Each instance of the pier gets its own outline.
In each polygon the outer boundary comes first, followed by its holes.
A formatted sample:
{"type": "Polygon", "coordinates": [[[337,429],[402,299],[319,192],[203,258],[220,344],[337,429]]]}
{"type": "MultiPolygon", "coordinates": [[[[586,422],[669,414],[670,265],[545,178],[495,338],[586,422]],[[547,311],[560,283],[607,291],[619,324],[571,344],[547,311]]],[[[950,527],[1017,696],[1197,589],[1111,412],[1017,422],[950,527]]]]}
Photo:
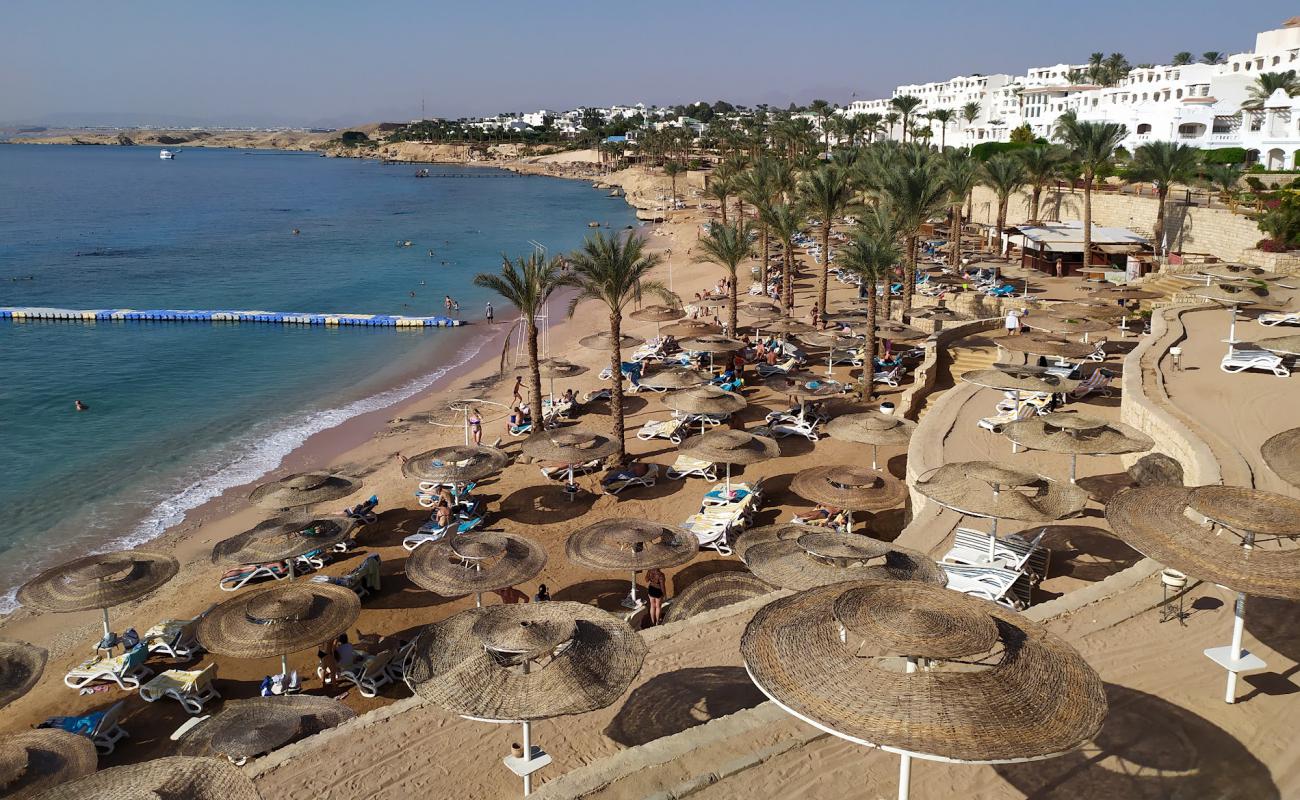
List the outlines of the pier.
{"type": "Polygon", "coordinates": [[[440,316],[418,316],[340,313],[277,312],[256,310],[169,310],[101,309],[81,310],[40,307],[0,307],[0,320],[81,321],[85,322],[112,321],[265,323],[296,325],[391,327],[404,328],[455,327],[466,324],[463,320],[440,316]]]}

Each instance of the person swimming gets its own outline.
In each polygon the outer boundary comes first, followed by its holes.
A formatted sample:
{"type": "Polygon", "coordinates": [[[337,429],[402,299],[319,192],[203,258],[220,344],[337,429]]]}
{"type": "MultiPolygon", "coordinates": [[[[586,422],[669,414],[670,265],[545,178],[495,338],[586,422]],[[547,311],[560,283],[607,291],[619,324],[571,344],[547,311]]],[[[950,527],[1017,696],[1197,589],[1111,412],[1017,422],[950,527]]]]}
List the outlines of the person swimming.
{"type": "Polygon", "coordinates": [[[84,403],[79,399],[75,401],[75,409],[79,412],[81,412],[89,410],[89,406],[84,403]]]}

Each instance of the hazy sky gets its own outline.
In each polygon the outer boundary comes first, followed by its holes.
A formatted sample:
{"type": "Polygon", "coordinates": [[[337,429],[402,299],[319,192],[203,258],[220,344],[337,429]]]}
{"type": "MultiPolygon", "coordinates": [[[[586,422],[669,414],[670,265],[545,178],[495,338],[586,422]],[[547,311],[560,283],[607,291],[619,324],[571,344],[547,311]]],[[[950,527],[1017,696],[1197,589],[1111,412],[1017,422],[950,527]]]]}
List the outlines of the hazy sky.
{"type": "Polygon", "coordinates": [[[581,0],[464,2],[237,0],[198,3],[143,0],[5,0],[0,5],[0,123],[142,122],[333,124],[417,117],[423,96],[428,114],[448,117],[637,101],[661,105],[722,98],[745,104],[882,97],[895,85],[972,73],[1021,72],[1032,65],[1085,61],[1091,51],[1122,51],[1132,63],[1165,62],[1178,50],[1237,52],[1252,49],[1256,31],[1277,27],[1299,7],[1277,0],[1232,4],[1202,0],[1091,0],[1085,4],[1046,0],[971,3],[964,0],[904,0],[888,3],[859,0],[691,0],[581,0]]]}

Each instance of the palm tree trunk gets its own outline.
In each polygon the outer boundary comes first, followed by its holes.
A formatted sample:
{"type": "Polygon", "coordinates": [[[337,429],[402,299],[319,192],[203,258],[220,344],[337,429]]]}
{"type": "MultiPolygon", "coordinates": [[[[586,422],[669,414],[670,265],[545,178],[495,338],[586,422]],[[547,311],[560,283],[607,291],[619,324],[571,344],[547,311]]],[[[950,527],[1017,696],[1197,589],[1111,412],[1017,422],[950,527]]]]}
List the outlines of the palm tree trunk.
{"type": "Polygon", "coordinates": [[[866,328],[867,326],[866,340],[864,345],[863,378],[865,384],[864,393],[864,400],[871,400],[874,396],[874,362],[877,350],[876,328],[877,322],[877,283],[874,279],[868,282],[866,328]]]}
{"type": "Polygon", "coordinates": [[[740,223],[744,221],[744,202],[742,198],[738,197],[736,200],[737,214],[737,222],[740,223]]]}
{"type": "Polygon", "coordinates": [[[624,396],[621,373],[621,348],[619,341],[621,334],[621,312],[612,311],[609,320],[609,326],[611,337],[611,365],[613,373],[611,391],[611,434],[618,447],[615,457],[615,466],[620,467],[626,465],[626,451],[624,437],[624,396]]]}
{"type": "Polygon", "coordinates": [[[792,312],[794,307],[793,285],[794,281],[793,270],[793,255],[790,242],[783,243],[783,292],[785,296],[786,307],[788,313],[792,312]]]}
{"type": "Polygon", "coordinates": [[[1083,264],[1085,268],[1090,266],[1092,238],[1092,209],[1091,196],[1093,181],[1092,172],[1085,173],[1084,185],[1083,220],[1083,264]]]}
{"type": "Polygon", "coordinates": [[[915,277],[917,262],[917,247],[919,235],[914,234],[908,236],[905,241],[907,250],[906,254],[903,281],[902,303],[904,310],[910,309],[915,286],[915,277]]]}
{"type": "Polygon", "coordinates": [[[721,201],[721,205],[720,209],[721,213],[721,222],[724,227],[728,224],[727,202],[727,198],[724,196],[721,201]]]}
{"type": "Polygon", "coordinates": [[[945,121],[941,128],[941,151],[946,148],[946,127],[947,123],[945,121]]]}
{"type": "Polygon", "coordinates": [[[733,338],[738,338],[737,327],[738,323],[737,316],[738,292],[737,285],[737,271],[732,269],[729,293],[728,328],[727,335],[733,338]]]}
{"type": "Polygon", "coordinates": [[[539,432],[544,428],[538,345],[538,331],[534,316],[528,316],[525,323],[525,333],[527,340],[527,351],[529,362],[529,394],[533,424],[532,432],[539,432]]]}
{"type": "Polygon", "coordinates": [[[1031,207],[1030,222],[1037,222],[1040,208],[1040,202],[1042,187],[1035,185],[1032,191],[1031,200],[1031,207]]]}
{"type": "Polygon", "coordinates": [[[961,204],[957,203],[950,208],[953,216],[951,243],[951,251],[949,261],[950,266],[957,267],[960,263],[962,236],[964,223],[961,204]]]}
{"type": "Polygon", "coordinates": [[[823,220],[822,233],[822,269],[819,281],[818,294],[818,307],[824,320],[826,314],[830,253],[829,249],[830,227],[830,219],[829,215],[823,220]]]}
{"type": "Polygon", "coordinates": [[[1157,191],[1158,204],[1153,239],[1153,245],[1157,254],[1161,252],[1165,229],[1166,208],[1168,188],[1162,185],[1157,191]]]}
{"type": "Polygon", "coordinates": [[[969,219],[973,218],[973,189],[966,195],[966,208],[964,216],[965,219],[969,219]]]}
{"type": "Polygon", "coordinates": [[[998,247],[997,256],[1002,256],[1004,245],[1004,232],[1006,219],[1007,209],[1009,202],[1009,198],[1004,199],[1000,197],[997,218],[998,247]]]}
{"type": "Polygon", "coordinates": [[[765,298],[768,290],[769,238],[769,231],[766,223],[760,223],[761,254],[760,271],[760,280],[765,298]]]}

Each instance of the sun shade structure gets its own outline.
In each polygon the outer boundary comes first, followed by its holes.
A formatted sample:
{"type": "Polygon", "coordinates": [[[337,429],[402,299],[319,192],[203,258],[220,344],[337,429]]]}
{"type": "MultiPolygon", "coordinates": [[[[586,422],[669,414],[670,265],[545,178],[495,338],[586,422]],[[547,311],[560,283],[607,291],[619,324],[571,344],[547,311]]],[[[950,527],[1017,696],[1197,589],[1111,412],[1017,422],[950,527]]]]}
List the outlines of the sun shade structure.
{"type": "Polygon", "coordinates": [[[781,308],[776,304],[760,302],[749,302],[741,305],[740,310],[747,315],[757,320],[763,321],[777,319],[783,315],[781,308]]]}
{"type": "Polygon", "coordinates": [[[1235,328],[1238,309],[1243,306],[1274,305],[1266,288],[1256,285],[1229,283],[1216,283],[1211,286],[1207,278],[1207,286],[1193,287],[1189,292],[1196,297],[1217,303],[1229,309],[1231,313],[1228,337],[1226,341],[1228,345],[1228,358],[1234,354],[1235,345],[1240,342],[1236,339],[1235,328]]]}
{"type": "Polygon", "coordinates": [[[907,484],[887,473],[845,464],[810,468],[799,472],[791,482],[790,489],[798,495],[813,502],[848,511],[847,532],[852,533],[852,511],[876,512],[901,506],[905,503],[908,493],[907,484]]]}
{"type": "Polygon", "coordinates": [[[680,338],[684,338],[716,334],[721,334],[720,326],[694,319],[682,319],[672,325],[663,328],[661,333],[680,338]]]}
{"type": "Polygon", "coordinates": [[[287,675],[287,654],[310,648],[334,638],[348,629],[360,613],[360,600],[351,589],[332,583],[301,582],[275,585],[227,600],[210,611],[199,622],[196,635],[204,648],[215,654],[238,658],[254,659],[281,656],[281,665],[287,675]]]}
{"type": "MultiPolygon", "coordinates": [[[[602,332],[584,337],[578,341],[581,346],[588,349],[605,352],[613,351],[614,341],[608,332],[602,332]]],[[[628,334],[621,334],[618,340],[619,348],[623,349],[643,344],[645,340],[639,337],[628,334]]]]}
{"type": "Polygon", "coordinates": [[[938,306],[907,309],[904,313],[908,318],[926,319],[936,321],[954,321],[963,319],[963,315],[946,307],[938,306]]]}
{"type": "Polygon", "coordinates": [[[337,700],[313,695],[297,694],[225,701],[220,712],[203,720],[180,739],[179,746],[182,753],[194,756],[224,757],[236,763],[274,750],[337,725],[356,716],[356,712],[337,700]]]}
{"type": "Polygon", "coordinates": [[[813,326],[788,317],[784,317],[763,325],[763,330],[767,332],[778,334],[784,336],[796,334],[809,333],[816,330],[813,326]]]}
{"type": "Polygon", "coordinates": [[[256,487],[249,495],[250,502],[259,507],[278,510],[298,508],[345,497],[360,489],[362,484],[353,478],[328,472],[306,472],[291,475],[256,487]]]}
{"type": "Polygon", "coordinates": [[[461,484],[481,480],[505,468],[510,462],[510,456],[500,449],[483,445],[457,445],[426,451],[411,457],[402,465],[402,472],[408,478],[438,483],[461,484]]]}
{"type": "Polygon", "coordinates": [[[1077,342],[1038,332],[1033,332],[1028,334],[1001,337],[995,340],[997,345],[1005,350],[1066,359],[1088,356],[1096,350],[1093,345],[1077,342]]]}
{"type": "Polygon", "coordinates": [[[679,566],[692,560],[699,551],[698,538],[682,528],[645,519],[629,518],[601,520],[571,533],[565,544],[566,555],[571,562],[596,570],[609,571],[629,571],[633,582],[628,600],[633,608],[641,604],[636,595],[636,573],[643,570],[679,566]]]}
{"type": "Polygon", "coordinates": [[[247,531],[219,542],[213,547],[212,558],[215,563],[256,564],[284,561],[289,563],[289,578],[293,579],[293,559],[317,550],[329,550],[348,539],[354,530],[355,520],[341,515],[327,516],[287,515],[267,520],[247,531]]]}
{"type": "Polygon", "coordinates": [[[1094,319],[1083,317],[1059,317],[1052,313],[1034,314],[1020,317],[1021,326],[1062,335],[1083,334],[1086,342],[1088,334],[1098,332],[1110,330],[1115,327],[1113,321],[1094,319]]]}
{"type": "Polygon", "coordinates": [[[547,553],[540,544],[526,537],[508,533],[484,532],[471,537],[456,536],[427,544],[416,549],[407,559],[405,570],[408,577],[417,585],[442,596],[453,597],[471,594],[476,595],[476,605],[482,606],[481,597],[483,592],[506,588],[529,580],[539,574],[547,562],[547,553]]]}
{"type": "Polygon", "coordinates": [[[523,723],[523,756],[507,759],[506,764],[523,778],[525,796],[531,792],[531,773],[551,762],[549,756],[532,746],[530,721],[582,713],[609,706],[621,696],[641,669],[647,648],[640,635],[621,620],[597,608],[573,602],[553,601],[541,603],[496,606],[468,610],[424,628],[415,640],[406,671],[406,681],[420,698],[466,717],[490,722],[523,723]]]}
{"type": "Polygon", "coordinates": [[[1061,319],[1087,319],[1103,321],[1109,321],[1128,316],[1125,308],[1113,303],[1105,303],[1081,301],[1077,302],[1064,302],[1052,304],[1046,308],[1047,313],[1054,317],[1061,319]]]}
{"type": "Polygon", "coordinates": [[[1267,466],[1284,481],[1300,489],[1300,428],[1293,428],[1270,437],[1261,447],[1261,455],[1267,466]]]}
{"type": "Polygon", "coordinates": [[[1088,417],[1072,412],[1057,412],[1005,424],[1002,433],[1022,448],[1071,455],[1070,484],[1076,483],[1077,456],[1082,455],[1110,455],[1148,451],[1154,446],[1154,440],[1143,432],[1122,423],[1088,417]]]}
{"type": "MultiPolygon", "coordinates": [[[[723,416],[738,412],[746,406],[747,402],[738,392],[729,392],[713,385],[702,385],[665,394],[663,401],[665,406],[680,413],[703,416],[723,416]]],[[[706,421],[701,417],[700,427],[702,434],[705,429],[706,421]]]]}
{"type": "MultiPolygon", "coordinates": [[[[918,551],[858,535],[832,532],[825,528],[808,525],[817,531],[800,534],[797,538],[781,537],[791,532],[777,530],[758,537],[746,547],[742,560],[757,577],[776,586],[797,591],[844,581],[863,580],[918,581],[944,586],[947,580],[945,573],[932,559],[918,551]]],[[[751,532],[741,537],[749,539],[751,532]]]]}
{"type": "Polygon", "coordinates": [[[1105,300],[1119,300],[1128,301],[1161,298],[1163,294],[1134,287],[1119,286],[1096,288],[1090,293],[1090,297],[1105,300]]]}
{"type": "Polygon", "coordinates": [[[828,382],[819,377],[803,373],[790,373],[783,375],[775,375],[764,380],[763,385],[778,394],[799,399],[801,407],[808,400],[818,401],[844,394],[844,386],[836,382],[828,382]]]}
{"type": "Polygon", "coordinates": [[[1292,334],[1284,336],[1272,337],[1258,340],[1254,343],[1261,348],[1280,355],[1300,355],[1300,334],[1292,334]]]}
{"type": "Polygon", "coordinates": [[[1209,278],[1248,281],[1262,281],[1275,280],[1280,277],[1278,273],[1267,271],[1257,267],[1237,264],[1218,264],[1199,270],[1200,274],[1209,278]]]}
{"type": "Polygon", "coordinates": [[[571,495],[576,494],[578,488],[574,480],[574,465],[605,458],[617,452],[618,444],[610,437],[581,429],[568,428],[561,430],[543,430],[532,434],[523,442],[522,452],[534,460],[564,464],[568,469],[566,491],[571,495]]]}
{"type": "Polygon", "coordinates": [[[872,470],[880,469],[877,463],[877,451],[879,446],[898,446],[907,444],[916,428],[916,422],[901,417],[872,410],[835,417],[827,424],[825,430],[830,437],[842,441],[872,445],[872,470]]]}
{"type": "Polygon", "coordinates": [[[46,612],[63,613],[102,609],[104,637],[100,644],[105,647],[115,646],[116,638],[110,628],[108,611],[110,607],[142,597],[171,580],[180,569],[177,560],[169,555],[138,550],[125,550],[82,557],[44,571],[17,590],[16,598],[21,605],[46,612]]]}
{"type": "Polygon", "coordinates": [[[1054,394],[1071,391],[1078,386],[1079,381],[1051,374],[1040,368],[1027,366],[997,365],[993,368],[963,372],[960,377],[963,381],[988,388],[1004,391],[1044,393],[1054,394]]]}
{"type": "Polygon", "coordinates": [[[672,390],[689,388],[699,386],[710,381],[710,376],[700,371],[684,367],[674,367],[643,376],[640,381],[642,385],[650,388],[672,390]]]}
{"type": "Polygon", "coordinates": [[[172,756],[104,770],[55,787],[41,795],[41,800],[120,800],[157,797],[161,800],[262,800],[251,779],[241,770],[224,759],[172,756]]]}
{"type": "Polygon", "coordinates": [[[730,570],[712,574],[695,581],[674,596],[672,603],[666,610],[665,622],[675,622],[690,618],[702,613],[722,608],[773,592],[776,588],[746,571],[730,570]]]}
{"type": "Polygon", "coordinates": [[[0,709],[22,696],[34,686],[42,674],[47,662],[48,654],[46,650],[26,642],[7,640],[0,640],[0,709]]]}
{"type": "MultiPolygon", "coordinates": [[[[540,359],[538,363],[540,376],[544,378],[557,379],[563,379],[572,378],[584,374],[589,371],[587,367],[557,358],[540,359]]],[[[522,365],[513,370],[517,373],[526,374],[530,371],[530,366],[522,365]]]]}
{"type": "Polygon", "coordinates": [[[1183,573],[1224,586],[1237,592],[1232,645],[1207,649],[1204,654],[1228,671],[1225,702],[1234,703],[1237,673],[1264,669],[1264,662],[1241,648],[1247,594],[1295,601],[1300,599],[1300,550],[1291,542],[1280,548],[1281,540],[1300,537],[1295,521],[1300,515],[1300,500],[1259,490],[1218,486],[1194,487],[1137,487],[1118,492],[1106,506],[1105,515],[1112,530],[1128,544],[1146,556],[1183,573]],[[1257,547],[1256,537],[1261,534],[1279,540],[1269,546],[1257,547]]]}
{"type": "Polygon", "coordinates": [[[863,346],[865,341],[856,337],[844,335],[829,331],[810,332],[798,335],[799,340],[814,347],[825,347],[828,351],[826,376],[833,375],[834,357],[836,350],[852,350],[863,346]]]}
{"type": "Polygon", "coordinates": [[[909,797],[911,758],[967,763],[1002,763],[1049,758],[1075,749],[1098,733],[1108,713],[1102,680],[1068,643],[1021,615],[943,587],[912,582],[857,582],[833,584],[777,600],[758,611],[742,636],[741,651],[750,677],[760,690],[789,713],[842,739],[902,755],[898,797],[909,797]]]}
{"type": "Polygon", "coordinates": [[[679,447],[680,453],[702,460],[725,464],[726,474],[724,491],[730,496],[730,471],[733,464],[748,465],[780,456],[780,447],[774,439],[732,429],[716,429],[686,440],[679,447]]]}
{"type": "Polygon", "coordinates": [[[929,334],[916,328],[894,321],[885,321],[877,324],[876,331],[878,338],[901,342],[916,341],[927,338],[929,334]]]}
{"type": "Polygon", "coordinates": [[[97,766],[97,753],[90,738],[55,729],[38,729],[0,735],[0,794],[11,800],[29,800],[58,785],[93,773],[97,766]]]}
{"type": "Polygon", "coordinates": [[[687,315],[683,308],[664,305],[649,305],[630,313],[628,317],[637,321],[662,323],[681,319],[687,315]]]}

